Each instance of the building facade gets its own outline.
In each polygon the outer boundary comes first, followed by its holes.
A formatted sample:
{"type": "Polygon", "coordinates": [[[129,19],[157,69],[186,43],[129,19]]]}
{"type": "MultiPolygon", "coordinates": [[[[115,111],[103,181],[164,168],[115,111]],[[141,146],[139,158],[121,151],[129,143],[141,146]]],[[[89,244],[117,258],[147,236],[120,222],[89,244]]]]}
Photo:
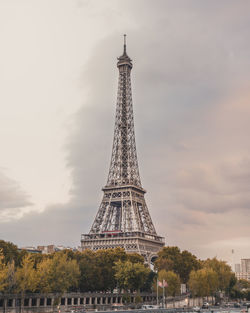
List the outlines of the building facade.
{"type": "Polygon", "coordinates": [[[239,279],[244,279],[250,281],[250,259],[241,259],[241,263],[239,264],[235,264],[235,274],[238,280],[239,279]]]}

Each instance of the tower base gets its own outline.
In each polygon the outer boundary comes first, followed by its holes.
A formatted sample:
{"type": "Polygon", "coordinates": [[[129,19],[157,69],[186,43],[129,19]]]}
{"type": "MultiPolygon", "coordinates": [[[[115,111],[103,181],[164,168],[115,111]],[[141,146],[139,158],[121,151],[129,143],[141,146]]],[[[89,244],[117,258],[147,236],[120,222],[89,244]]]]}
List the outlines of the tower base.
{"type": "Polygon", "coordinates": [[[143,256],[146,263],[150,264],[155,257],[157,256],[157,252],[164,246],[164,238],[159,236],[145,233],[141,232],[129,232],[111,231],[107,231],[102,233],[83,234],[81,238],[81,246],[82,250],[90,249],[94,251],[102,249],[113,249],[119,247],[124,248],[127,253],[137,253],[143,256]]]}

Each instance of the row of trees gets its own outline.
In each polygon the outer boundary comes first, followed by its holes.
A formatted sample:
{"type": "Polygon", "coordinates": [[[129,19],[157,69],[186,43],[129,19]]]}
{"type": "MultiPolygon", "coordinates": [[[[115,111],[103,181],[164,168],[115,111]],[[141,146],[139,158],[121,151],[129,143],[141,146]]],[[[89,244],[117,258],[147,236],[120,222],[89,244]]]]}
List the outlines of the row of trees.
{"type": "Polygon", "coordinates": [[[157,276],[159,281],[167,281],[166,291],[168,295],[175,296],[180,293],[180,287],[181,283],[186,283],[193,296],[204,296],[213,295],[219,291],[223,291],[229,294],[236,293],[236,279],[229,266],[224,261],[220,261],[216,259],[208,259],[204,261],[198,260],[196,256],[187,251],[182,251],[177,247],[165,247],[158,253],[158,257],[154,265],[154,271],[144,264],[144,258],[137,254],[128,254],[121,248],[106,250],[75,252],[67,250],[50,254],[31,254],[24,251],[19,252],[15,245],[0,240],[0,292],[12,293],[13,292],[23,293],[30,292],[39,292],[43,293],[54,292],[60,293],[74,291],[88,292],[89,291],[111,291],[117,288],[129,291],[141,290],[146,291],[156,290],[156,286],[157,276]]]}
{"type": "Polygon", "coordinates": [[[227,293],[228,295],[232,292],[233,288],[236,283],[236,278],[230,267],[226,262],[217,260],[216,258],[208,259],[204,261],[198,260],[196,256],[185,250],[181,252],[178,247],[165,247],[158,253],[158,257],[155,263],[155,267],[158,271],[158,275],[161,280],[164,279],[168,282],[172,282],[167,289],[168,294],[175,295],[179,292],[181,283],[186,283],[193,296],[197,296],[202,297],[211,295],[215,295],[219,291],[227,293]]]}
{"type": "Polygon", "coordinates": [[[34,254],[21,252],[22,255],[19,263],[20,256],[9,249],[1,248],[1,241],[0,243],[0,292],[12,293],[13,292],[23,293],[30,292],[37,292],[46,293],[53,292],[62,293],[68,291],[79,291],[83,292],[90,291],[111,291],[117,287],[121,289],[134,291],[139,289],[150,290],[154,273],[144,263],[143,257],[137,254],[128,254],[121,248],[106,250],[101,250],[94,252],[89,250],[82,252],[74,252],[67,250],[50,254],[34,254]]]}

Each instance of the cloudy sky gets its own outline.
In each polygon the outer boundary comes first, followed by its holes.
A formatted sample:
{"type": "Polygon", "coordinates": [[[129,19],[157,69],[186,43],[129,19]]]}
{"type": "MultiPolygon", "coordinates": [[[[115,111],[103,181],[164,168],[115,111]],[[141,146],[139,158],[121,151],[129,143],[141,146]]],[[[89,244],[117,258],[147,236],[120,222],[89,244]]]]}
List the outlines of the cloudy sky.
{"type": "Polygon", "coordinates": [[[147,191],[146,200],[158,233],[166,237],[166,244],[178,246],[191,251],[201,258],[217,256],[231,263],[250,256],[250,64],[250,32],[250,1],[150,0],[0,0],[0,140],[1,144],[0,163],[0,238],[24,246],[53,243],[74,246],[80,245],[80,234],[88,232],[102,198],[101,188],[106,182],[111,153],[118,74],[115,59],[122,54],[122,34],[127,33],[127,52],[133,60],[132,81],[137,146],[142,184],[147,191]]]}

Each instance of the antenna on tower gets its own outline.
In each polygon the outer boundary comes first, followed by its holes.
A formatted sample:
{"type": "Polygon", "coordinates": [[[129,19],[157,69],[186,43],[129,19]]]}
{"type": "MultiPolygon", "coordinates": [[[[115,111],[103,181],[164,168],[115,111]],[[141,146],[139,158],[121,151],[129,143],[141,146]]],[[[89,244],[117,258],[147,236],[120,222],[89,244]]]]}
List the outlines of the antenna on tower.
{"type": "Polygon", "coordinates": [[[122,35],[124,36],[124,54],[126,54],[126,34],[122,35]]]}

